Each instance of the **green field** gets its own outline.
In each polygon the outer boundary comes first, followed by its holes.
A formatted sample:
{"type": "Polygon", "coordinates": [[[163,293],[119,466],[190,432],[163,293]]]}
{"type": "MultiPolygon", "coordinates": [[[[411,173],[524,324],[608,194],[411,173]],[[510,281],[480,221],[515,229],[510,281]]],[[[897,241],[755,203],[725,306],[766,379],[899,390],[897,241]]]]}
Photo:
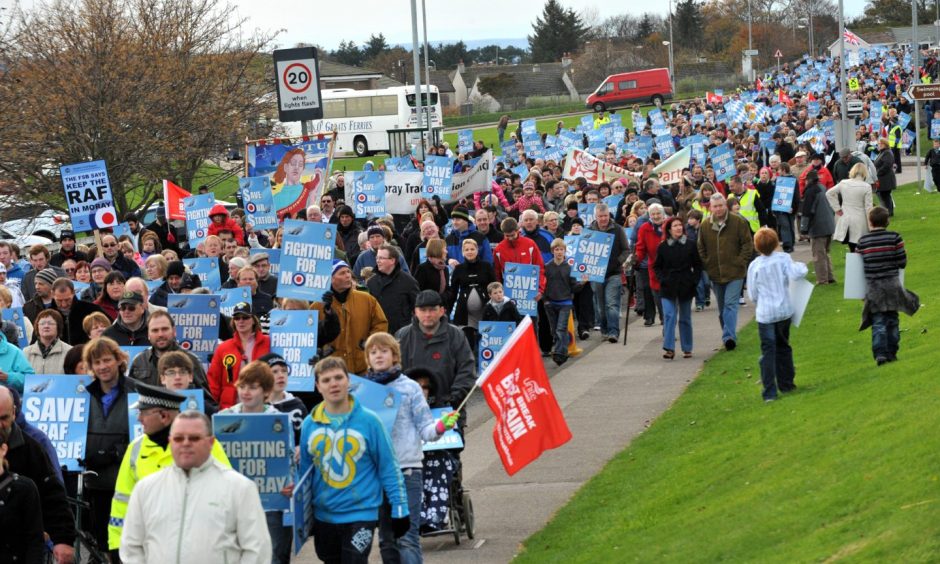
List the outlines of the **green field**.
{"type": "MultiPolygon", "coordinates": [[[[870,353],[870,331],[858,332],[862,302],[842,299],[842,285],[817,287],[803,322],[792,334],[799,391],[767,405],[760,400],[759,341],[754,322],[741,332],[737,351],[717,353],[674,405],[581,489],[544,529],[527,539],[518,562],[835,562],[923,562],[940,560],[940,455],[935,434],[940,422],[939,352],[935,333],[940,325],[940,279],[936,275],[940,245],[933,223],[940,220],[940,195],[916,194],[911,183],[896,192],[898,209],[893,227],[905,237],[909,261],[905,282],[922,297],[923,309],[913,318],[901,315],[901,348],[898,362],[876,367],[870,353]]],[[[832,252],[837,273],[844,269],[844,247],[835,244],[832,252]]]]}

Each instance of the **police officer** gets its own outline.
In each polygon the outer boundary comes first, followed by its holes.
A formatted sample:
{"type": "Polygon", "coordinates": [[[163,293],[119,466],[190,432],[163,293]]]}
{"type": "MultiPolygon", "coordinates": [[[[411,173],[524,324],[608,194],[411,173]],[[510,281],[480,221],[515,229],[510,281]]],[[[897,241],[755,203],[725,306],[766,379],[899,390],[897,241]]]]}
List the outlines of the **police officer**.
{"type": "MultiPolygon", "coordinates": [[[[129,408],[138,410],[137,419],[143,428],[144,433],[133,441],[126,450],[119,471],[115,487],[108,530],[108,542],[110,551],[119,550],[124,522],[131,494],[137,483],[145,477],[173,464],[169,441],[170,426],[180,411],[180,407],[187,397],[164,388],[137,382],[139,400],[129,408]]],[[[212,447],[212,456],[221,463],[230,467],[230,463],[220,443],[216,440],[212,447]]]]}

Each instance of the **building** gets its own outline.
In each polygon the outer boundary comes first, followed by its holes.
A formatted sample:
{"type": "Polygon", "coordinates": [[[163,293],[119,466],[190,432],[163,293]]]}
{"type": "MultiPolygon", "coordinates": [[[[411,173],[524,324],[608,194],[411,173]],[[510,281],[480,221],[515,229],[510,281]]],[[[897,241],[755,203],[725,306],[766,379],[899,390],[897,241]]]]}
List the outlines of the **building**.
{"type": "Polygon", "coordinates": [[[482,111],[494,112],[524,107],[537,99],[545,100],[550,99],[558,102],[578,100],[580,96],[568,72],[570,61],[559,63],[544,63],[519,65],[481,66],[466,67],[461,63],[455,71],[451,71],[450,77],[454,90],[455,101],[458,106],[468,102],[481,107],[482,111]],[[480,89],[480,80],[487,77],[494,77],[505,74],[505,86],[498,95],[484,94],[480,89]]]}
{"type": "Polygon", "coordinates": [[[320,89],[332,89],[347,88],[357,90],[368,90],[385,88],[402,85],[403,84],[382,74],[381,72],[366,68],[347,65],[331,61],[319,59],[320,89]]]}

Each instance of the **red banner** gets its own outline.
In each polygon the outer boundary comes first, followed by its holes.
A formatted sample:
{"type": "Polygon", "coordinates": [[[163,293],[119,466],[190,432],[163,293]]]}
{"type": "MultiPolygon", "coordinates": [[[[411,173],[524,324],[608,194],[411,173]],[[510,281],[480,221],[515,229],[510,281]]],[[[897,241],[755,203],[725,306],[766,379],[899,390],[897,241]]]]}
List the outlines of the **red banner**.
{"type": "Polygon", "coordinates": [[[706,102],[709,104],[718,104],[722,103],[723,99],[721,95],[711,92],[706,92],[706,102]]]}
{"type": "Polygon", "coordinates": [[[507,472],[511,476],[539,457],[544,451],[558,447],[570,440],[572,436],[550,386],[530,318],[525,317],[493,362],[479,378],[478,382],[496,419],[493,435],[496,448],[507,472]]]}
{"type": "Polygon", "coordinates": [[[173,220],[181,220],[185,221],[185,212],[182,207],[182,203],[183,199],[192,195],[191,193],[180,187],[168,180],[163,180],[164,196],[164,201],[166,210],[166,214],[168,221],[173,220]]]}

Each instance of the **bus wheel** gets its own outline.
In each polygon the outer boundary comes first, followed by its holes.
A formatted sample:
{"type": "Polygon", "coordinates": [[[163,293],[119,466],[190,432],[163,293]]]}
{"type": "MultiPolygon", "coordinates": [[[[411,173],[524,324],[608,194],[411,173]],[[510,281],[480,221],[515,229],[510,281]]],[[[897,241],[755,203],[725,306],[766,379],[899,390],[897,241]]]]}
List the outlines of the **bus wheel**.
{"type": "Polygon", "coordinates": [[[357,136],[354,140],[354,153],[359,157],[364,157],[369,155],[367,140],[362,136],[357,136]]]}
{"type": "Polygon", "coordinates": [[[594,102],[593,108],[594,112],[602,112],[606,110],[606,105],[600,102],[596,102],[595,104],[594,102]]]}

